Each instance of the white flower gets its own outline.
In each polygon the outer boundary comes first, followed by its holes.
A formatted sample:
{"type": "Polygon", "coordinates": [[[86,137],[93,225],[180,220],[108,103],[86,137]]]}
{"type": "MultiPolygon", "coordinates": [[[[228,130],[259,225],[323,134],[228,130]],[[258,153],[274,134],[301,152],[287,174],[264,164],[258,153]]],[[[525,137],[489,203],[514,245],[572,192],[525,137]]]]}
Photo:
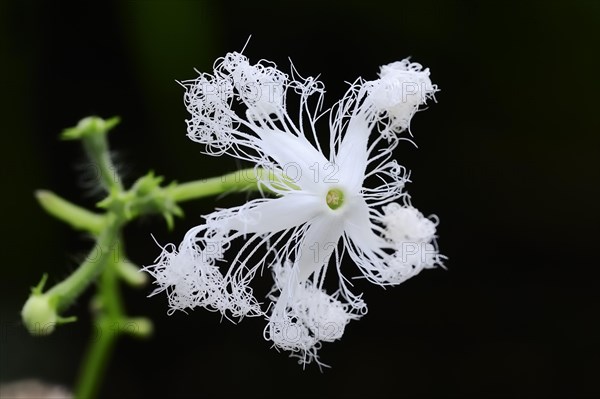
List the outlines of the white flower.
{"type": "Polygon", "coordinates": [[[321,113],[324,85],[313,78],[300,78],[293,69],[291,77],[276,69],[274,64],[264,61],[252,65],[243,54],[230,53],[215,62],[214,72],[182,83],[186,89],[185,102],[191,117],[187,122],[189,138],[205,145],[205,152],[212,155],[227,154],[272,172],[262,174],[258,184],[275,197],[255,199],[236,207],[218,210],[204,216],[204,223],[189,231],[178,250],[166,248],[155,264],[146,268],[155,278],[159,291],[168,290],[171,309],[185,309],[200,306],[237,317],[263,315],[269,319],[264,335],[275,347],[290,351],[304,363],[316,360],[321,343],[340,339],[349,321],[360,317],[368,311],[361,295],[351,292],[350,270],[342,269],[342,259],[347,253],[367,280],[383,286],[397,284],[425,269],[442,263],[435,242],[435,221],[429,220],[411,206],[403,187],[408,180],[405,169],[391,157],[400,140],[397,133],[406,128],[414,112],[436,90],[429,80],[429,71],[405,60],[382,67],[379,80],[373,81],[356,80],[333,108],[321,113]],[[263,310],[253,294],[249,282],[265,267],[272,268],[276,283],[268,298],[275,302],[263,310]],[[292,119],[286,108],[286,95],[299,96],[299,115],[292,119]],[[339,287],[332,295],[324,292],[325,275],[338,274],[339,287]],[[408,97],[402,91],[406,82],[426,83],[408,97]],[[234,256],[226,258],[225,253],[236,239],[246,240],[234,256]],[[329,117],[328,126],[318,126],[323,117],[329,117]]]}

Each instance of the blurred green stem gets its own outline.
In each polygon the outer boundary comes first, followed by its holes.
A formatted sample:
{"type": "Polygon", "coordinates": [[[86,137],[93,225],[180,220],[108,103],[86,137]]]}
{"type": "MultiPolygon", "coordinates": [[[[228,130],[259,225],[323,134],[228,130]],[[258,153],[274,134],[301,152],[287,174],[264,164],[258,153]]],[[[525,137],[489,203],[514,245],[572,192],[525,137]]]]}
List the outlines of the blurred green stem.
{"type": "Polygon", "coordinates": [[[122,221],[114,215],[109,213],[107,227],[99,236],[95,246],[83,264],[69,276],[44,294],[50,297],[54,297],[58,298],[57,309],[59,313],[68,308],[71,304],[105,268],[110,261],[110,257],[117,245],[116,238],[119,231],[122,225],[122,221]]]}
{"type": "Polygon", "coordinates": [[[39,203],[49,214],[69,224],[75,229],[84,230],[96,235],[101,232],[106,223],[106,218],[102,215],[94,213],[76,205],[47,190],[36,190],[35,195],[39,203]]]}
{"type": "Polygon", "coordinates": [[[79,399],[91,399],[97,396],[99,386],[118,337],[122,331],[125,318],[122,300],[118,285],[117,265],[123,252],[121,236],[118,235],[116,243],[110,252],[109,261],[104,270],[98,283],[98,293],[97,302],[93,305],[98,307],[95,322],[96,334],[92,336],[89,348],[75,388],[75,397],[79,399]]]}

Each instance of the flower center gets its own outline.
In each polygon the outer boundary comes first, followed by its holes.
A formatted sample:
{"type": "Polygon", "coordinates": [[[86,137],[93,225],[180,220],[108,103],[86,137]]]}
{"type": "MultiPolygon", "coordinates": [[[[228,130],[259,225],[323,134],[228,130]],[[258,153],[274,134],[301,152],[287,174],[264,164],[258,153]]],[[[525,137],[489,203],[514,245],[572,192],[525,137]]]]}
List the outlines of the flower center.
{"type": "Polygon", "coordinates": [[[335,188],[329,190],[326,195],[326,202],[330,209],[335,210],[342,206],[342,205],[344,201],[344,193],[339,189],[335,189],[335,188]]]}

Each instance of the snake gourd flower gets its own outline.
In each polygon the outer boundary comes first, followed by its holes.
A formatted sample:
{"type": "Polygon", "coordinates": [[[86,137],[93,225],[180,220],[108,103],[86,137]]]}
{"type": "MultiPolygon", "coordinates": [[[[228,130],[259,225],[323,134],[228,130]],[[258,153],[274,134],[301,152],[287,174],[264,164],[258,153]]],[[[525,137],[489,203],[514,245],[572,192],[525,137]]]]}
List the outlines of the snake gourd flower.
{"type": "Polygon", "coordinates": [[[371,81],[360,78],[350,84],[344,96],[331,108],[323,111],[324,84],[313,77],[301,78],[293,66],[289,75],[279,70],[274,63],[262,60],[253,65],[242,53],[232,52],[216,61],[212,73],[200,73],[196,79],[181,82],[185,90],[184,101],[190,116],[187,121],[187,136],[203,146],[203,153],[213,156],[230,156],[255,165],[257,182],[266,195],[235,207],[216,210],[203,216],[203,223],[189,230],[179,245],[167,244],[154,264],[144,269],[154,277],[157,287],[153,294],[167,292],[171,312],[199,307],[220,312],[227,317],[262,316],[268,321],[263,334],[276,348],[289,351],[304,364],[319,360],[317,353],[323,343],[340,339],[348,323],[367,313],[366,303],[350,282],[351,277],[361,276],[380,286],[397,285],[418,274],[421,270],[443,265],[436,243],[437,217],[426,217],[413,206],[405,189],[409,174],[394,158],[394,151],[410,132],[410,119],[439,89],[431,83],[429,70],[407,59],[382,66],[378,78],[371,81]],[[271,269],[274,284],[265,306],[255,296],[250,282],[265,269],[271,269]],[[336,275],[338,284],[335,292],[326,292],[324,282],[336,275]],[[288,108],[292,95],[298,108],[294,114],[288,108]],[[320,128],[321,119],[329,126],[320,128]],[[237,253],[227,253],[234,247],[237,253]]]}

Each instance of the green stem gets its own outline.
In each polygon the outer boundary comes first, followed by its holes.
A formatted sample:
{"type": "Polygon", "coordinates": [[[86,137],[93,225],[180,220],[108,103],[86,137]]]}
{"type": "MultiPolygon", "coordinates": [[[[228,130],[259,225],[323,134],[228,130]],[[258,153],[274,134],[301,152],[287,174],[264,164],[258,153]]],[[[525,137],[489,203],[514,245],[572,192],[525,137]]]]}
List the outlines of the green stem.
{"type": "Polygon", "coordinates": [[[258,176],[269,172],[262,169],[255,170],[254,168],[249,168],[226,174],[222,176],[179,184],[170,189],[172,197],[175,202],[181,202],[211,196],[228,192],[236,192],[243,191],[258,190],[258,176]]]}
{"type": "Polygon", "coordinates": [[[98,169],[99,179],[101,183],[109,192],[113,190],[123,191],[123,187],[115,167],[110,157],[106,133],[100,134],[92,134],[83,137],[83,145],[89,158],[98,169]]]}
{"type": "Polygon", "coordinates": [[[121,221],[114,214],[108,214],[108,220],[107,225],[98,237],[96,244],[84,263],[73,273],[60,283],[52,288],[43,295],[50,297],[57,298],[57,311],[60,312],[68,307],[81,293],[98,275],[105,267],[112,253],[117,241],[117,234],[122,225],[121,221]]]}
{"type": "Polygon", "coordinates": [[[75,398],[80,399],[91,399],[97,396],[100,381],[101,381],[105,372],[108,361],[113,351],[117,339],[117,335],[110,331],[111,323],[107,317],[103,317],[96,321],[97,336],[93,337],[87,352],[84,363],[77,381],[75,389],[75,398]]]}
{"type": "MultiPolygon", "coordinates": [[[[251,168],[227,174],[222,176],[184,183],[166,188],[174,202],[182,202],[212,196],[228,192],[259,191],[257,175],[261,177],[263,173],[273,173],[261,169],[255,170],[251,168]]],[[[89,211],[70,202],[48,190],[36,190],[35,195],[39,203],[48,213],[70,225],[76,229],[88,231],[96,236],[100,234],[107,224],[107,216],[89,211]]]]}
{"type": "Polygon", "coordinates": [[[106,120],[95,116],[91,116],[80,120],[76,126],[64,130],[61,135],[62,139],[69,140],[81,140],[87,155],[94,165],[98,170],[98,180],[108,192],[117,191],[123,191],[123,187],[115,168],[110,158],[107,136],[108,132],[116,126],[120,122],[120,118],[114,117],[106,120]]]}
{"type": "Polygon", "coordinates": [[[123,254],[120,237],[111,252],[112,259],[106,266],[102,273],[99,283],[100,314],[96,318],[96,336],[92,338],[75,390],[75,397],[79,399],[91,399],[97,396],[101,379],[102,380],[108,364],[108,360],[112,354],[117,338],[123,331],[124,309],[118,285],[117,265],[119,257],[123,254]]]}
{"type": "Polygon", "coordinates": [[[115,267],[120,278],[128,284],[134,287],[142,287],[147,283],[148,279],[148,273],[140,273],[140,268],[124,257],[119,259],[119,260],[115,267]]]}
{"type": "Polygon", "coordinates": [[[50,191],[44,190],[36,190],[35,195],[39,203],[47,212],[58,219],[63,221],[70,225],[76,229],[88,231],[93,234],[98,235],[102,230],[106,224],[106,216],[91,212],[64,199],[50,191]]]}

